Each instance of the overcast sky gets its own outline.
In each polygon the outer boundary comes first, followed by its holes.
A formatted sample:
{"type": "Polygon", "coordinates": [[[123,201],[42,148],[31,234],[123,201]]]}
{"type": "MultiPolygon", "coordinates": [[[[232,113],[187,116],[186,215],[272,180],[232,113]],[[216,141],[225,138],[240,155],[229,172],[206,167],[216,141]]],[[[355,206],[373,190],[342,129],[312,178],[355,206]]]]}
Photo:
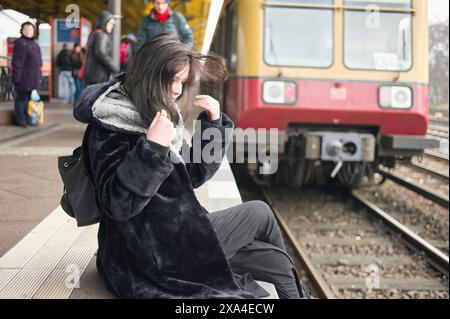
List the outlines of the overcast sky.
{"type": "MultiPolygon", "coordinates": [[[[19,30],[20,24],[28,20],[27,16],[11,10],[4,10],[11,18],[8,17],[0,11],[0,38],[5,38],[10,36],[15,37],[19,36],[19,30]],[[18,22],[13,21],[17,20],[18,22]]],[[[449,15],[449,0],[429,0],[429,17],[430,23],[438,21],[443,21],[448,19],[449,15]]]]}
{"type": "Polygon", "coordinates": [[[447,20],[449,17],[449,1],[447,0],[429,0],[429,16],[430,22],[441,21],[447,20]]]}

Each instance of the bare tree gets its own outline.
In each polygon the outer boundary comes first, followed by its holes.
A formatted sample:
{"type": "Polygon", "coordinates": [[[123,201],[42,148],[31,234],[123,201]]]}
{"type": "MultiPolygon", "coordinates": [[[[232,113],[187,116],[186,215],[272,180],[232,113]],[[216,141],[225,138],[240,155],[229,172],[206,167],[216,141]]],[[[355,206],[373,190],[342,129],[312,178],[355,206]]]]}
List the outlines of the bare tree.
{"type": "Polygon", "coordinates": [[[430,102],[433,104],[448,104],[449,100],[449,22],[448,20],[444,22],[435,23],[429,26],[429,46],[430,58],[429,62],[430,70],[430,102]]]}

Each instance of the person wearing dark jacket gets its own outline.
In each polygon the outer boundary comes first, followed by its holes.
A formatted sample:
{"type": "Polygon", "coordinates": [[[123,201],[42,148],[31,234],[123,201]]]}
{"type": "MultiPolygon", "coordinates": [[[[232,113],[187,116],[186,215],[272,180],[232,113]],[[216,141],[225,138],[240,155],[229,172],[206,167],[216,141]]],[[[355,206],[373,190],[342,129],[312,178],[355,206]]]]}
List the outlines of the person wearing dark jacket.
{"type": "Polygon", "coordinates": [[[114,65],[112,58],[113,53],[111,34],[114,24],[113,14],[103,9],[97,18],[94,30],[90,35],[88,40],[86,61],[83,79],[86,85],[94,84],[108,81],[113,73],[119,72],[119,66],[114,65]]]}
{"type": "Polygon", "coordinates": [[[182,42],[192,48],[194,45],[194,40],[192,30],[184,17],[181,13],[172,11],[169,6],[171,0],[153,0],[154,9],[151,10],[148,16],[144,17],[139,27],[138,36],[138,48],[157,35],[166,34],[176,34],[182,42]]]}
{"type": "Polygon", "coordinates": [[[90,127],[83,147],[94,183],[96,197],[101,213],[98,235],[97,269],[111,292],[120,298],[255,298],[269,295],[253,279],[273,282],[281,298],[301,298],[301,287],[292,262],[285,250],[279,227],[268,205],[259,201],[248,202],[223,211],[210,214],[198,202],[193,189],[204,184],[217,172],[232,137],[233,123],[220,109],[219,102],[209,96],[197,95],[194,105],[203,110],[198,117],[191,147],[183,138],[184,124],[177,102],[186,86],[190,86],[200,70],[203,79],[223,80],[227,75],[224,59],[216,55],[203,56],[173,38],[161,36],[145,44],[132,59],[127,72],[116,76],[110,82],[88,87],[82,92],[74,109],[74,117],[90,127]],[[214,151],[214,161],[209,158],[204,150],[211,147],[214,151]]]}
{"type": "Polygon", "coordinates": [[[121,43],[120,57],[121,71],[126,71],[126,69],[127,65],[135,53],[136,51],[136,41],[137,41],[136,37],[133,33],[129,33],[129,34],[122,36],[121,43]]]}
{"type": "Polygon", "coordinates": [[[82,66],[82,64],[84,56],[81,45],[77,43],[75,43],[72,52],[70,56],[70,59],[72,67],[72,77],[75,85],[75,89],[74,96],[73,100],[76,101],[83,87],[83,85],[82,81],[79,77],[79,73],[82,66]]]}
{"type": "Polygon", "coordinates": [[[64,43],[61,50],[58,54],[56,60],[56,65],[59,69],[58,88],[59,97],[63,99],[67,103],[73,105],[74,99],[75,88],[75,84],[72,75],[72,64],[70,56],[70,52],[66,43],[64,43]]]}
{"type": "Polygon", "coordinates": [[[59,69],[61,71],[72,71],[72,67],[70,59],[70,55],[69,51],[68,46],[65,42],[62,47],[62,49],[58,54],[56,60],[56,65],[59,69]]]}
{"type": "Polygon", "coordinates": [[[31,22],[26,22],[21,25],[21,37],[14,42],[13,56],[12,61],[12,71],[13,69],[12,82],[14,83],[16,92],[14,118],[16,124],[22,127],[26,127],[28,125],[33,125],[27,111],[27,104],[30,99],[31,93],[34,89],[39,90],[42,82],[41,71],[42,64],[41,51],[39,45],[34,41],[36,32],[35,27],[31,22]]]}

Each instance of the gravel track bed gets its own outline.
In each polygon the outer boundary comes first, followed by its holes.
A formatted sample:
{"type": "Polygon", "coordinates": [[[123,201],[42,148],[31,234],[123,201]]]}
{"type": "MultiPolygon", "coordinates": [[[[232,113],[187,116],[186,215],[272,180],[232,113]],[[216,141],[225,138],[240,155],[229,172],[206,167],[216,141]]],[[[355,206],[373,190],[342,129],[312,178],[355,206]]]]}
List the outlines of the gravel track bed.
{"type": "Polygon", "coordinates": [[[442,178],[438,178],[419,170],[409,167],[401,165],[397,165],[395,169],[395,173],[399,174],[401,176],[408,177],[420,184],[430,188],[444,194],[449,194],[449,186],[448,181],[442,178]]]}
{"type": "Polygon", "coordinates": [[[358,193],[362,195],[402,223],[419,234],[423,239],[449,243],[449,210],[409,190],[398,185],[391,181],[387,181],[381,186],[376,186],[359,190],[358,193]]]}
{"type": "Polygon", "coordinates": [[[327,245],[317,244],[309,242],[305,244],[305,249],[306,247],[311,254],[320,254],[324,256],[332,255],[353,256],[372,256],[375,260],[377,256],[378,257],[394,256],[403,255],[409,255],[412,253],[401,243],[397,244],[399,245],[387,246],[370,245],[366,246],[354,246],[344,245],[346,246],[334,245],[329,244],[327,245]]]}
{"type": "Polygon", "coordinates": [[[448,162],[441,161],[437,161],[432,159],[426,158],[425,158],[421,161],[417,160],[413,160],[414,163],[418,163],[428,167],[433,168],[444,173],[450,174],[449,173],[449,169],[448,162]]]}
{"type": "Polygon", "coordinates": [[[419,163],[443,172],[449,173],[449,162],[445,160],[441,159],[437,159],[433,157],[425,155],[424,157],[420,159],[416,158],[413,159],[413,162],[419,163]]]}
{"type": "MultiPolygon", "coordinates": [[[[349,260],[353,258],[372,257],[375,265],[380,269],[380,281],[392,278],[399,278],[403,281],[422,279],[423,280],[435,280],[444,287],[448,286],[447,280],[435,271],[419,256],[404,245],[395,234],[390,234],[384,226],[364,212],[351,201],[343,200],[344,196],[327,194],[323,190],[311,188],[302,190],[300,194],[286,188],[277,188],[269,191],[271,197],[300,242],[310,256],[320,256],[331,259],[330,256],[341,256],[349,260]],[[389,263],[385,264],[375,263],[377,259],[385,257],[390,258],[397,256],[410,259],[411,263],[403,264],[389,263]],[[340,225],[343,229],[329,229],[340,225]],[[302,228],[302,224],[307,226],[302,228]]],[[[339,262],[335,264],[325,263],[316,264],[326,279],[337,277],[341,280],[364,280],[369,276],[367,263],[356,265],[345,265],[345,262],[339,262]]],[[[360,298],[365,296],[361,290],[350,291],[337,289],[339,298],[360,298]]],[[[406,290],[402,290],[403,298],[415,295],[423,298],[434,295],[427,291],[413,292],[406,290]]],[[[374,295],[380,297],[394,295],[389,288],[387,292],[379,293],[374,295]]]]}
{"type": "MultiPolygon", "coordinates": [[[[429,276],[428,274],[424,274],[423,269],[423,265],[412,264],[406,265],[390,265],[380,265],[380,272],[384,278],[393,278],[400,273],[402,274],[402,277],[409,278],[421,278],[423,279],[429,276]]],[[[341,265],[337,266],[331,265],[321,265],[320,268],[324,273],[331,274],[335,276],[344,276],[360,278],[367,278],[367,271],[366,269],[367,265],[355,265],[349,266],[341,265]]]]}
{"type": "Polygon", "coordinates": [[[405,292],[400,290],[393,289],[391,290],[363,290],[339,290],[342,298],[349,299],[449,299],[449,295],[448,291],[409,291],[405,292]]]}

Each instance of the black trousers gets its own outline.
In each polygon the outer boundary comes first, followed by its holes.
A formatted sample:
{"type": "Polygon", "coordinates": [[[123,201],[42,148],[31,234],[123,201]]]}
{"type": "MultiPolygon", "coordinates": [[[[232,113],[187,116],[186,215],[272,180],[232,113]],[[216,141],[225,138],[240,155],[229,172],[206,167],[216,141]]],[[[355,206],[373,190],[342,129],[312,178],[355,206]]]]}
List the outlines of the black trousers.
{"type": "Polygon", "coordinates": [[[24,91],[22,92],[16,92],[16,96],[14,104],[15,108],[14,113],[14,119],[16,124],[24,126],[25,125],[32,122],[28,114],[28,101],[30,100],[31,92],[32,91],[24,91]]]}
{"type": "Polygon", "coordinates": [[[271,209],[267,204],[261,201],[251,201],[223,210],[211,213],[208,216],[217,234],[218,238],[233,271],[238,274],[250,273],[254,279],[268,282],[274,284],[280,299],[293,299],[300,298],[300,286],[294,264],[286,251],[280,229],[271,209]]]}

